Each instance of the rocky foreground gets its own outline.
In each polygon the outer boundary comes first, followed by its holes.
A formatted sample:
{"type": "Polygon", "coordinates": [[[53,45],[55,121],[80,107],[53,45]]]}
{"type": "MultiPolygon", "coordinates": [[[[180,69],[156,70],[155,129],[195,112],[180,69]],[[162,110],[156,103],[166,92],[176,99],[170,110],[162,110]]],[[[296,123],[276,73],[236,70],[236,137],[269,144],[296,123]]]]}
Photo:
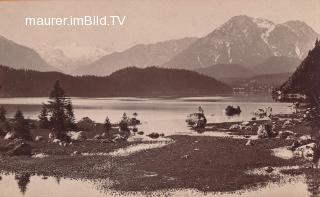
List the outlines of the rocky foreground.
{"type": "Polygon", "coordinates": [[[151,137],[137,134],[127,140],[107,141],[98,137],[92,132],[87,139],[67,144],[63,144],[59,142],[48,142],[48,134],[43,131],[33,131],[34,135],[38,136],[42,133],[43,139],[28,143],[30,147],[30,156],[15,156],[10,151],[14,150],[14,140],[0,139],[0,150],[2,154],[0,161],[0,171],[5,172],[11,172],[21,174],[34,174],[46,176],[67,177],[82,179],[111,179],[114,184],[104,186],[123,191],[151,191],[164,189],[187,188],[193,188],[203,191],[233,191],[245,188],[260,186],[272,181],[280,180],[267,174],[277,167],[290,166],[301,166],[293,171],[283,171],[283,173],[294,175],[298,173],[304,173],[313,166],[318,164],[318,142],[312,124],[313,109],[303,109],[294,114],[272,115],[268,118],[239,123],[209,123],[201,133],[194,132],[194,135],[172,136],[165,137],[158,135],[151,137]],[[257,168],[265,169],[267,173],[262,175],[246,173],[257,168]],[[274,150],[285,150],[293,155],[285,157],[274,150]]]}

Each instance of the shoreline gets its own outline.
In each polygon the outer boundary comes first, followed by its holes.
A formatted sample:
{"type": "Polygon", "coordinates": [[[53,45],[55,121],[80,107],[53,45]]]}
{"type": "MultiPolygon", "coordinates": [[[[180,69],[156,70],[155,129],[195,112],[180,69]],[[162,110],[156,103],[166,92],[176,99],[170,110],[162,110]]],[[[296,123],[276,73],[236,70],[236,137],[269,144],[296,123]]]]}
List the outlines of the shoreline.
{"type": "MultiPolygon", "coordinates": [[[[196,189],[203,192],[229,192],[258,187],[258,185],[281,180],[264,175],[247,175],[246,171],[258,168],[293,166],[303,166],[307,163],[300,158],[281,159],[272,154],[272,149],[291,145],[294,140],[277,138],[255,139],[253,146],[246,146],[247,138],[241,139],[228,137],[201,136],[200,132],[197,136],[179,135],[165,136],[174,141],[159,148],[146,149],[121,157],[106,155],[71,155],[75,151],[82,153],[110,153],[119,149],[142,145],[147,146],[155,143],[159,140],[126,141],[113,143],[103,143],[99,140],[87,140],[83,142],[74,143],[72,146],[62,147],[56,144],[50,144],[48,147],[46,142],[32,142],[33,152],[49,154],[46,158],[36,158],[21,156],[0,158],[0,172],[4,172],[68,178],[83,180],[110,179],[117,183],[111,188],[117,191],[132,192],[144,192],[173,189],[196,189]],[[151,172],[155,176],[144,176],[151,172]]],[[[229,127],[235,122],[226,122],[222,123],[208,123],[205,133],[214,131],[228,133],[234,135],[250,136],[254,134],[249,131],[230,131],[229,127]]],[[[309,128],[303,123],[286,128],[302,135],[308,133],[309,128]]],[[[277,121],[277,125],[281,125],[288,119],[296,119],[298,115],[290,114],[273,116],[277,121]]],[[[0,138],[0,147],[4,147],[7,142],[0,138]]],[[[250,121],[250,124],[265,122],[263,121],[250,121]]]]}

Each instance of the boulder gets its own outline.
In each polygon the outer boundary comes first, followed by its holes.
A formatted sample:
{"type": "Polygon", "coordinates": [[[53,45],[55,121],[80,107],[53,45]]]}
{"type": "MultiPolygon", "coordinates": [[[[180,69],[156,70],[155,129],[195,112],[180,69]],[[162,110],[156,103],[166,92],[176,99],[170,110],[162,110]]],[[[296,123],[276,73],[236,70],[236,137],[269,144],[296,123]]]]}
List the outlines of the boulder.
{"type": "Polygon", "coordinates": [[[82,154],[78,151],[75,151],[71,154],[74,155],[80,155],[82,154]]]}
{"type": "Polygon", "coordinates": [[[70,139],[73,141],[84,141],[86,139],[84,135],[84,132],[82,131],[74,132],[76,131],[71,131],[66,134],[70,137],[70,139]]]}
{"type": "Polygon", "coordinates": [[[251,126],[246,126],[242,128],[248,131],[252,131],[253,129],[253,127],[251,126]]]}
{"type": "Polygon", "coordinates": [[[309,161],[313,161],[317,151],[317,147],[316,143],[311,143],[309,144],[305,144],[307,145],[300,146],[295,149],[294,153],[296,156],[300,156],[309,161]]]}
{"type": "Polygon", "coordinates": [[[241,125],[244,126],[249,126],[250,124],[250,122],[248,121],[244,121],[246,122],[242,122],[241,125]]]}
{"type": "Polygon", "coordinates": [[[16,134],[15,133],[10,131],[11,132],[6,133],[5,138],[4,136],[4,140],[12,140],[16,138],[16,134]]]}
{"type": "Polygon", "coordinates": [[[315,142],[314,139],[313,141],[310,135],[303,135],[293,142],[293,144],[288,148],[293,151],[297,149],[296,148],[300,147],[301,146],[315,142]]]}
{"type": "Polygon", "coordinates": [[[21,143],[21,144],[16,145],[13,149],[8,151],[7,154],[10,156],[31,156],[31,153],[32,149],[30,145],[25,143],[21,143]]]}
{"type": "Polygon", "coordinates": [[[267,173],[270,173],[275,170],[273,168],[269,166],[270,167],[266,167],[265,170],[267,173]]]}
{"type": "Polygon", "coordinates": [[[235,107],[228,105],[230,106],[227,106],[225,110],[225,114],[228,116],[239,115],[241,112],[241,110],[239,106],[235,107]]]}
{"type": "Polygon", "coordinates": [[[43,141],[44,140],[43,136],[36,136],[35,139],[35,141],[43,141]]]}
{"type": "Polygon", "coordinates": [[[195,113],[188,115],[188,116],[186,120],[186,122],[187,122],[189,126],[191,126],[195,128],[205,128],[207,121],[207,120],[204,114],[202,113],[195,113]]]}
{"type": "Polygon", "coordinates": [[[50,156],[44,153],[39,153],[37,154],[32,155],[32,158],[45,158],[50,156]]]}
{"type": "Polygon", "coordinates": [[[274,137],[277,135],[275,134],[277,133],[273,132],[272,125],[269,123],[270,124],[266,123],[268,124],[263,124],[258,127],[258,129],[257,134],[259,138],[265,138],[274,137]]]}
{"type": "Polygon", "coordinates": [[[96,134],[98,135],[96,135],[92,138],[97,139],[103,139],[102,135],[96,134]]]}
{"type": "Polygon", "coordinates": [[[188,155],[185,155],[180,158],[184,159],[188,159],[192,158],[188,155]]]}
{"type": "Polygon", "coordinates": [[[48,136],[49,139],[52,140],[54,139],[54,134],[50,132],[48,136]]]}
{"type": "Polygon", "coordinates": [[[148,135],[147,136],[153,139],[156,139],[160,137],[160,134],[158,133],[152,133],[148,135]]]}
{"type": "Polygon", "coordinates": [[[114,140],[117,141],[122,141],[128,139],[119,134],[115,134],[117,135],[114,135],[114,140]]]}
{"type": "Polygon", "coordinates": [[[62,141],[59,139],[53,139],[52,143],[60,143],[62,141]]]}
{"type": "Polygon", "coordinates": [[[240,129],[240,125],[236,124],[234,124],[230,126],[229,129],[230,130],[236,130],[240,129]]]}
{"type": "Polygon", "coordinates": [[[288,127],[293,126],[292,120],[287,120],[283,123],[282,127],[284,128],[288,127]]]}
{"type": "Polygon", "coordinates": [[[245,145],[248,146],[252,146],[253,144],[252,140],[249,139],[246,143],[245,145]]]}
{"type": "Polygon", "coordinates": [[[139,131],[138,133],[137,131],[137,134],[142,135],[145,133],[143,131],[139,131]]]}
{"type": "Polygon", "coordinates": [[[280,131],[279,133],[279,137],[282,139],[287,139],[288,137],[292,137],[296,135],[297,134],[293,132],[288,130],[284,130],[286,131],[280,131]]]}

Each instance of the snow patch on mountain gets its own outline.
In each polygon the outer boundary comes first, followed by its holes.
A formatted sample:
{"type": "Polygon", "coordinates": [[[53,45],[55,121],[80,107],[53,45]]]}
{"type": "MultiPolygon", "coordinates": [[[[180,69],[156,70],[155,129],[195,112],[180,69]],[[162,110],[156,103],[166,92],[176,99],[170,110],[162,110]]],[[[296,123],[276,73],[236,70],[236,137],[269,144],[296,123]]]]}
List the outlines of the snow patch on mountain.
{"type": "Polygon", "coordinates": [[[258,27],[264,29],[264,31],[261,35],[261,39],[270,47],[268,48],[274,48],[269,44],[268,40],[270,33],[274,30],[276,25],[270,21],[266,20],[267,19],[258,18],[254,18],[253,21],[254,22],[256,23],[258,27]]]}
{"type": "Polygon", "coordinates": [[[54,66],[67,73],[77,67],[82,65],[89,64],[105,55],[110,54],[114,50],[107,48],[103,48],[95,46],[83,46],[75,43],[68,45],[56,45],[56,46],[44,43],[43,43],[33,47],[37,52],[50,64],[54,66]]]}

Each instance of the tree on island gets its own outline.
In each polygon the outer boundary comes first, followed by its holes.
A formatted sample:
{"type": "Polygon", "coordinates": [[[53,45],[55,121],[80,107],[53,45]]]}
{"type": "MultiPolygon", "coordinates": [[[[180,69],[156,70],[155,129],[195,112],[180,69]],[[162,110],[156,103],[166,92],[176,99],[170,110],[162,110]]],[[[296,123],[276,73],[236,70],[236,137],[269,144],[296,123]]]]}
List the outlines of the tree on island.
{"type": "Polygon", "coordinates": [[[38,115],[39,121],[39,127],[45,129],[49,129],[50,127],[50,125],[48,117],[48,112],[47,107],[43,107],[41,111],[39,117],[38,115]]]}
{"type": "Polygon", "coordinates": [[[13,129],[18,138],[20,138],[26,140],[31,140],[31,133],[29,127],[28,121],[24,118],[23,113],[18,109],[14,117],[13,129]]]}
{"type": "Polygon", "coordinates": [[[104,124],[104,132],[106,137],[110,137],[110,133],[112,126],[112,125],[108,117],[106,117],[104,124]]]}
{"type": "Polygon", "coordinates": [[[55,138],[62,140],[69,140],[69,138],[66,134],[67,129],[74,129],[75,125],[75,120],[73,110],[72,103],[70,98],[66,98],[65,92],[62,88],[59,81],[57,81],[54,85],[53,89],[50,94],[48,104],[46,104],[42,107],[47,109],[49,113],[49,125],[55,136],[55,138]]]}
{"type": "Polygon", "coordinates": [[[67,129],[71,129],[72,130],[77,129],[77,125],[76,124],[74,112],[71,99],[70,98],[66,98],[65,113],[66,118],[65,120],[65,124],[67,129]]]}
{"type": "Polygon", "coordinates": [[[128,138],[130,134],[129,123],[129,119],[126,113],[124,113],[121,120],[119,124],[120,131],[120,135],[121,135],[126,139],[128,138]]]}
{"type": "Polygon", "coordinates": [[[7,112],[5,108],[2,106],[0,108],[0,121],[2,122],[6,121],[6,116],[7,112]]]}
{"type": "Polygon", "coordinates": [[[7,132],[11,130],[9,122],[6,117],[7,112],[5,108],[1,106],[0,109],[0,135],[4,135],[7,132]]]}

